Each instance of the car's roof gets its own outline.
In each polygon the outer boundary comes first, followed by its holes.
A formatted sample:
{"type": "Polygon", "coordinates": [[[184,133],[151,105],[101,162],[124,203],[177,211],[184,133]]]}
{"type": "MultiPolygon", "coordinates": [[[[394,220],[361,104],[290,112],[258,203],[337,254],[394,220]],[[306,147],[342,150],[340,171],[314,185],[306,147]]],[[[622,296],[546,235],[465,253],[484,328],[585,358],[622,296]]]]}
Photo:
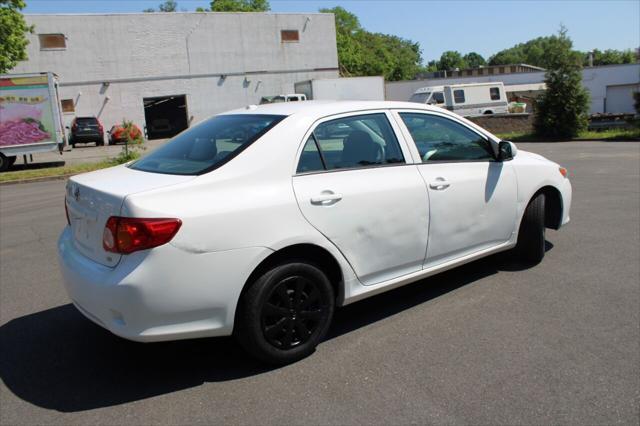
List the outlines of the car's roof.
{"type": "Polygon", "coordinates": [[[410,102],[382,101],[302,101],[298,102],[293,102],[266,104],[260,105],[250,105],[244,108],[226,112],[223,114],[255,114],[284,115],[289,116],[294,115],[301,115],[315,117],[320,117],[350,112],[383,109],[417,109],[442,112],[441,108],[410,102]]]}

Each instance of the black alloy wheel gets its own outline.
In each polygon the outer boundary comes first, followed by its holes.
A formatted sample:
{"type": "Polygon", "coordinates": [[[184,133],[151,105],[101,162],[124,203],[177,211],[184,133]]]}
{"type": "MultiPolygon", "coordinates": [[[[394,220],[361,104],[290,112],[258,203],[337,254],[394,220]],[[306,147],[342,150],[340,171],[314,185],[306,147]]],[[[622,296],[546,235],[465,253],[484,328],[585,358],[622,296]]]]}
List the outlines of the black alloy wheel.
{"type": "Polygon", "coordinates": [[[255,357],[269,364],[280,365],[291,363],[301,359],[311,354],[329,329],[335,306],[334,289],[326,274],[316,265],[302,261],[289,261],[291,262],[274,266],[264,272],[247,286],[241,297],[237,309],[234,334],[245,350],[255,357]]]}
{"type": "Polygon", "coordinates": [[[321,302],[319,289],[313,282],[301,276],[291,276],[280,281],[273,289],[267,301],[263,306],[261,314],[261,324],[263,333],[267,341],[277,348],[286,350],[307,342],[312,335],[317,331],[322,319],[326,315],[328,307],[321,302]]]}

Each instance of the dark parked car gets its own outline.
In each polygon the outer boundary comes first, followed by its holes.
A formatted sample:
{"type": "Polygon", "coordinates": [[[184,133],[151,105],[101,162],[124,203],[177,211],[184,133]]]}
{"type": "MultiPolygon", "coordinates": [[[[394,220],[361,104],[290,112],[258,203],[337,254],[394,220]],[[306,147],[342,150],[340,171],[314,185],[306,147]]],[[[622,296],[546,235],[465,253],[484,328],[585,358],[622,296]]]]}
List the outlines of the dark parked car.
{"type": "Polygon", "coordinates": [[[102,125],[96,117],[76,117],[73,121],[70,130],[69,144],[73,147],[78,143],[88,143],[95,142],[97,146],[104,146],[104,130],[102,125]]]}

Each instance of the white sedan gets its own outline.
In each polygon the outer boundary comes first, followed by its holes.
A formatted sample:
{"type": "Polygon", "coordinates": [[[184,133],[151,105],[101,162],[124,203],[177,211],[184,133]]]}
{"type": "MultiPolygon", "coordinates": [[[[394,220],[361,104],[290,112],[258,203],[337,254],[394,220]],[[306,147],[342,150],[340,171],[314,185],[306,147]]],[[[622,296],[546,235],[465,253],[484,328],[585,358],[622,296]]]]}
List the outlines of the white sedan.
{"type": "Polygon", "coordinates": [[[75,306],[88,318],[117,335],[136,341],[158,341],[234,334],[248,352],[269,363],[288,363],[311,354],[329,328],[334,309],[494,253],[509,250],[521,261],[536,264],[545,255],[545,228],[557,229],[568,222],[572,189],[565,169],[541,156],[520,150],[461,117],[438,108],[398,102],[309,102],[257,106],[217,115],[181,133],[158,150],[133,163],[72,177],[68,182],[65,203],[69,223],[58,240],[59,260],[66,288],[75,306]]]}

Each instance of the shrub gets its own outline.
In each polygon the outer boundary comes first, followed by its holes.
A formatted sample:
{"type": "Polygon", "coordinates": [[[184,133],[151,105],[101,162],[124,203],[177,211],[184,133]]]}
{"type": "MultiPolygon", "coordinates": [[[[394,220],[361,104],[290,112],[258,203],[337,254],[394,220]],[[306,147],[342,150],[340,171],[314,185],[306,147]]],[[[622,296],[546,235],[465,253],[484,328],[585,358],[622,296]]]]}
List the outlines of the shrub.
{"type": "Polygon", "coordinates": [[[547,52],[549,64],[545,77],[546,91],[538,100],[534,128],[537,135],[549,138],[570,138],[575,137],[582,131],[586,129],[588,124],[589,96],[582,84],[581,68],[582,68],[580,55],[572,50],[572,42],[566,34],[567,30],[562,26],[556,39],[559,43],[554,43],[553,48],[547,52]]]}

